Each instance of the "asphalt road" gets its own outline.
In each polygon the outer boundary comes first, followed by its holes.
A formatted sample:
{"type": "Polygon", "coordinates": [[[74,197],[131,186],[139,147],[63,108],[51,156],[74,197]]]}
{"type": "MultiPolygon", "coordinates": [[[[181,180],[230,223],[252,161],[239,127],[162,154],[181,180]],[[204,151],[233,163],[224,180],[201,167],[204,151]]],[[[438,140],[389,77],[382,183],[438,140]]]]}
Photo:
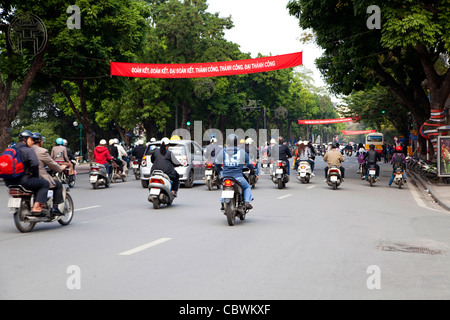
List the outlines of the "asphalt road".
{"type": "Polygon", "coordinates": [[[228,226],[226,218],[220,211],[220,190],[209,191],[200,181],[191,189],[181,188],[173,206],[154,210],[147,200],[148,191],[130,174],[127,182],[119,182],[106,189],[94,190],[89,184],[87,174],[79,175],[75,187],[70,191],[76,208],[75,217],[69,226],[63,227],[57,223],[37,225],[32,233],[22,234],[17,230],[6,206],[8,197],[6,187],[0,184],[0,203],[4,204],[0,212],[0,299],[110,299],[217,300],[242,299],[265,300],[340,299],[450,299],[449,274],[450,216],[424,196],[411,183],[404,189],[387,188],[390,167],[383,164],[381,181],[373,187],[358,178],[356,157],[346,161],[347,177],[343,185],[334,192],[324,181],[322,157],[317,157],[316,175],[310,184],[302,184],[293,176],[285,189],[280,190],[263,174],[253,192],[255,199],[252,210],[245,221],[238,221],[234,227],[228,226]]]}

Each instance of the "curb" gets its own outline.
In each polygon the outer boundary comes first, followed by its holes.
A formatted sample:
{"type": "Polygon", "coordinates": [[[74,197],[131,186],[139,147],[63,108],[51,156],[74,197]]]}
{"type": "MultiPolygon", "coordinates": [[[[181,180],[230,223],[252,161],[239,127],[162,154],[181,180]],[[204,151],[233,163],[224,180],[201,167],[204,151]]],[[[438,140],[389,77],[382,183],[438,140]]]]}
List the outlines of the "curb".
{"type": "Polygon", "coordinates": [[[410,170],[408,170],[408,172],[409,176],[413,177],[413,178],[416,183],[420,183],[420,184],[425,190],[428,194],[430,194],[433,199],[444,209],[450,212],[450,205],[440,200],[438,196],[436,194],[433,189],[433,187],[427,186],[426,187],[425,183],[420,176],[419,178],[416,173],[410,170]]]}

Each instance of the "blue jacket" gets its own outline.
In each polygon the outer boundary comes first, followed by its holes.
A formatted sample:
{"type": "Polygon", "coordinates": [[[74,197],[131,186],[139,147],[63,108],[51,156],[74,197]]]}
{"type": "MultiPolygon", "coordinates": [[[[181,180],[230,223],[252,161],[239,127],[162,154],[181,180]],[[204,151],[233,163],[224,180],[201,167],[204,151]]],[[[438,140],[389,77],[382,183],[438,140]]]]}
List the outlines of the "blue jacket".
{"type": "Polygon", "coordinates": [[[246,167],[250,168],[251,170],[255,170],[254,166],[250,163],[248,154],[243,150],[239,148],[236,147],[232,148],[225,148],[216,156],[215,165],[219,172],[223,170],[223,177],[227,177],[227,176],[236,178],[239,177],[243,177],[243,168],[246,167]]]}

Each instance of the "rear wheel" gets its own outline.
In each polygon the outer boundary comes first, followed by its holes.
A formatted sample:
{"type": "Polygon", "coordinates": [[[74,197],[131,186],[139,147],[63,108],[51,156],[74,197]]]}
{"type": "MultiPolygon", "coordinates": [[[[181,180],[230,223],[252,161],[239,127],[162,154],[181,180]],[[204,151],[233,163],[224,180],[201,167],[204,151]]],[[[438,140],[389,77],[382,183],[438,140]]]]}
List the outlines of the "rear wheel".
{"type": "Polygon", "coordinates": [[[185,182],[185,187],[188,188],[192,188],[194,184],[194,173],[192,169],[189,173],[187,180],[185,182]]]}
{"type": "Polygon", "coordinates": [[[207,181],[207,186],[209,191],[211,191],[213,189],[212,180],[210,179],[208,180],[207,181]]]}
{"type": "Polygon", "coordinates": [[[143,188],[148,188],[149,182],[149,180],[141,180],[141,184],[143,188]]]}
{"type": "Polygon", "coordinates": [[[30,232],[34,229],[36,222],[29,222],[26,220],[26,216],[30,211],[28,208],[30,207],[28,203],[26,201],[22,201],[21,206],[14,214],[14,221],[17,228],[20,232],[25,233],[30,232]]]}
{"type": "Polygon", "coordinates": [[[234,199],[227,203],[225,205],[225,212],[229,226],[234,226],[235,224],[236,217],[235,210],[234,199]]]}
{"type": "Polygon", "coordinates": [[[283,179],[278,179],[278,189],[282,189],[284,185],[284,184],[282,180],[283,179]]]}
{"type": "Polygon", "coordinates": [[[155,209],[159,209],[160,207],[160,202],[158,198],[154,198],[153,201],[153,208],[155,209]]]}

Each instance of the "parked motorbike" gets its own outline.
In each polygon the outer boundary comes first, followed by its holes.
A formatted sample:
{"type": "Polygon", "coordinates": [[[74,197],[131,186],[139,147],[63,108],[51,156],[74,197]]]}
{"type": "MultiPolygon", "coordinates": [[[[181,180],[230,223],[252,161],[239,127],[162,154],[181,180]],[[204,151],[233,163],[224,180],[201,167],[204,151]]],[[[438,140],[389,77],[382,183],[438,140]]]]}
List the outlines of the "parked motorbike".
{"type": "Polygon", "coordinates": [[[404,172],[402,167],[396,167],[395,169],[395,173],[394,180],[395,184],[401,189],[405,182],[405,180],[403,177],[404,172]]]}
{"type": "Polygon", "coordinates": [[[225,212],[229,226],[235,225],[236,217],[240,217],[240,220],[245,220],[245,217],[249,210],[247,208],[244,200],[243,191],[238,181],[231,177],[223,177],[223,186],[222,197],[224,200],[224,208],[225,212]]]}
{"type": "Polygon", "coordinates": [[[205,183],[210,191],[215,187],[217,187],[217,189],[220,189],[221,183],[220,175],[219,174],[214,164],[215,163],[206,163],[205,174],[205,183]]]}
{"type": "Polygon", "coordinates": [[[367,174],[366,179],[370,184],[371,187],[378,181],[378,177],[376,175],[376,168],[374,164],[370,164],[367,170],[367,174]]]}
{"type": "Polygon", "coordinates": [[[139,161],[136,157],[132,156],[130,160],[131,164],[131,168],[136,179],[136,180],[140,180],[140,165],[139,161]]]}
{"type": "Polygon", "coordinates": [[[69,186],[56,175],[53,179],[60,181],[63,185],[63,195],[64,203],[59,204],[58,208],[65,215],[61,216],[54,216],[51,211],[53,207],[53,190],[49,190],[47,198],[47,203],[43,206],[42,211],[39,215],[33,214],[31,212],[34,202],[35,196],[34,192],[26,189],[22,186],[18,185],[9,185],[9,195],[8,206],[14,218],[14,222],[18,230],[24,233],[32,231],[37,223],[42,222],[48,222],[46,223],[57,221],[63,226],[67,226],[73,220],[74,208],[73,201],[69,193],[69,186]]]}
{"type": "Polygon", "coordinates": [[[169,177],[162,171],[158,170],[154,170],[150,177],[149,182],[149,186],[148,186],[150,193],[148,197],[148,201],[152,203],[154,209],[160,209],[161,204],[165,204],[169,206],[172,205],[175,196],[172,192],[172,183],[169,177]]]}
{"type": "Polygon", "coordinates": [[[278,187],[278,189],[281,189],[285,187],[285,186],[289,181],[289,176],[287,173],[286,163],[281,160],[279,160],[274,163],[272,180],[278,187]]]}
{"type": "Polygon", "coordinates": [[[90,184],[92,184],[94,189],[98,189],[100,185],[101,186],[109,187],[111,182],[110,175],[107,174],[106,168],[104,165],[97,163],[92,163],[90,166],[90,179],[89,177],[90,184]]]}
{"type": "Polygon", "coordinates": [[[331,166],[328,170],[327,180],[327,184],[335,190],[339,187],[342,182],[342,176],[339,167],[335,166],[331,166]]]}
{"type": "Polygon", "coordinates": [[[312,171],[310,163],[306,161],[301,161],[298,166],[297,173],[297,179],[303,183],[309,183],[311,178],[312,178],[312,171]]]}

